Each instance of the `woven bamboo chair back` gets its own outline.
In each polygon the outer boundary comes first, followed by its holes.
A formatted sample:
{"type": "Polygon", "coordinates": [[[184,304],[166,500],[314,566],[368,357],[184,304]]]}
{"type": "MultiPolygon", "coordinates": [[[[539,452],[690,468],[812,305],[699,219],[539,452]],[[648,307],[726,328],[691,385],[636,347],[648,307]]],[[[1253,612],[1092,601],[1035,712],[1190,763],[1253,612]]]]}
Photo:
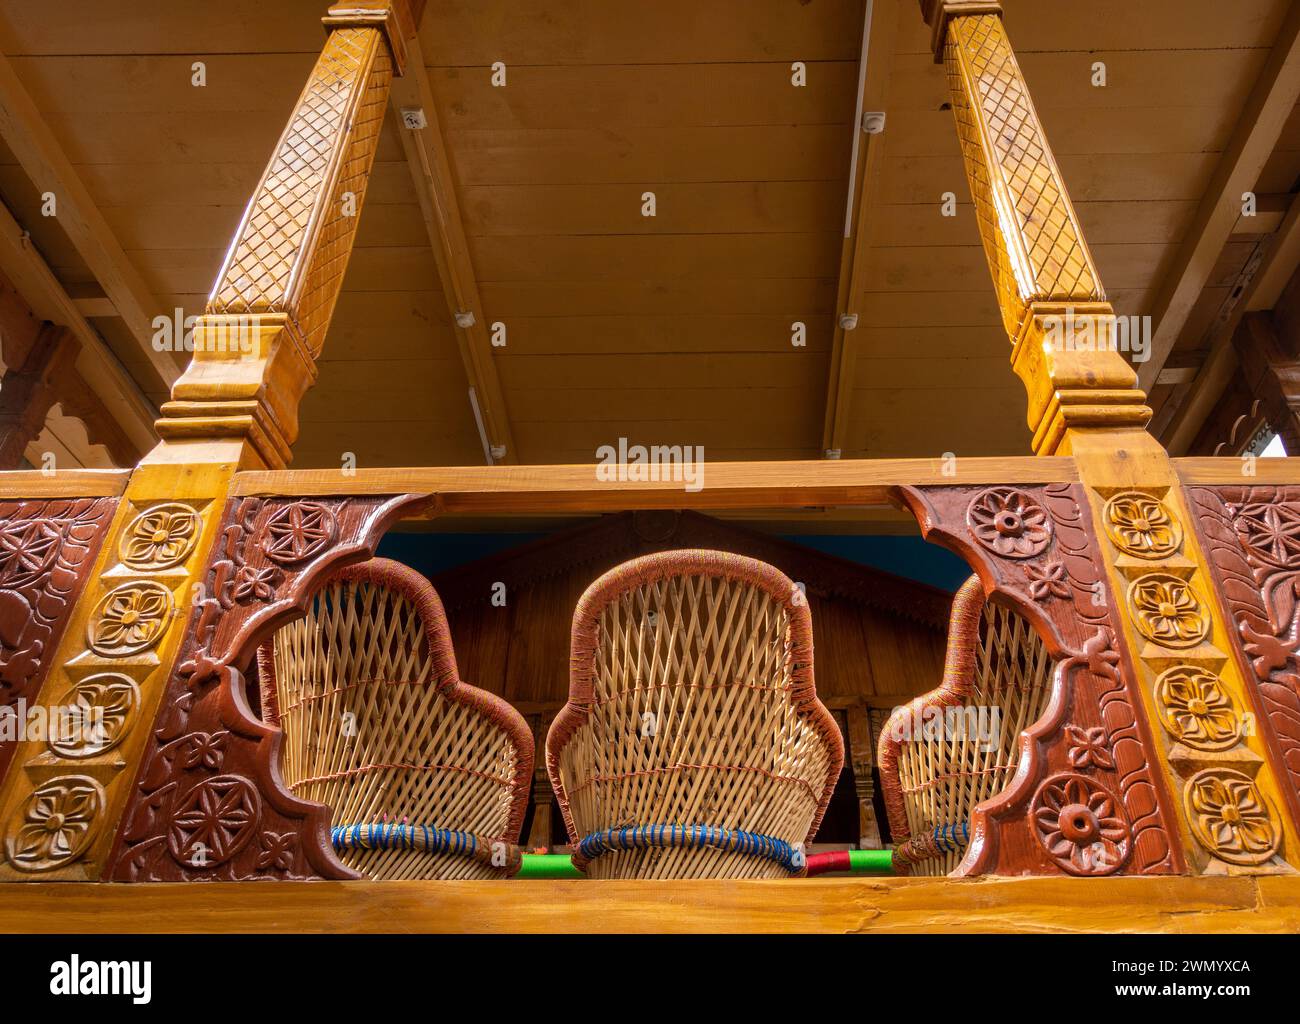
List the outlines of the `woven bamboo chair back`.
{"type": "Polygon", "coordinates": [[[893,863],[898,872],[920,875],[947,875],[961,863],[969,842],[970,819],[976,805],[1001,793],[1010,783],[1019,762],[1018,736],[1043,714],[1051,694],[1054,663],[1039,635],[1025,618],[1007,607],[986,601],[979,578],[973,576],[957,591],[952,608],[943,684],[892,713],[879,743],[881,780],[895,850],[893,863]]]}
{"type": "Polygon", "coordinates": [[[501,877],[519,868],[517,842],[531,782],[534,740],[522,716],[502,699],[459,680],[445,613],[436,592],[422,576],[402,564],[376,558],[336,573],[314,597],[306,616],[280,629],[258,654],[269,717],[282,728],[280,776],[293,794],[331,808],[336,848],[345,864],[374,879],[501,877]]]}
{"type": "Polygon", "coordinates": [[[811,619],[804,595],[776,568],[752,559],[716,551],[680,550],[642,557],[619,566],[593,583],[578,603],[572,626],[570,700],[552,725],[547,740],[547,765],[578,865],[595,878],[782,878],[800,869],[802,847],[817,831],[843,762],[843,743],[835,722],[815,695],[811,619]]]}

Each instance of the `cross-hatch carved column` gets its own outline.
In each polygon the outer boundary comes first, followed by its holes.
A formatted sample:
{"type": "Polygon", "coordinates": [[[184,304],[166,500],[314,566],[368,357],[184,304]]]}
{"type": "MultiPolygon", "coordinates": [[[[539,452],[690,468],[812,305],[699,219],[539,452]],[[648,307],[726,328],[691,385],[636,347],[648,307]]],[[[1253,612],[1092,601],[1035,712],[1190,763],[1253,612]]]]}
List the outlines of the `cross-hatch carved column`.
{"type": "Polygon", "coordinates": [[[316,366],[347,265],[385,113],[389,87],[401,61],[403,31],[410,31],[409,16],[380,5],[351,4],[335,6],[325,20],[331,31],[294,112],[259,183],[194,334],[195,358],[177,383],[157,425],[163,439],[233,437],[245,439],[263,465],[280,469],[290,461],[301,397],[316,379],[316,366]]]}
{"type": "MultiPolygon", "coordinates": [[[[74,701],[103,700],[111,713],[111,734],[75,747],[32,738],[18,746],[0,790],[0,880],[99,879],[113,842],[194,608],[205,603],[211,550],[221,541],[221,522],[231,481],[238,468],[284,467],[297,432],[297,403],[315,378],[315,367],[347,264],[394,72],[400,72],[404,37],[415,30],[407,0],[357,0],[329,9],[324,47],[244,216],[196,332],[192,364],[176,383],[158,425],[162,441],[134,471],[34,704],[50,709],[74,701]]],[[[211,813],[202,793],[183,795],[200,817],[211,813]]],[[[194,738],[201,745],[225,742],[216,734],[194,738]]]]}
{"type": "Polygon", "coordinates": [[[1288,871],[1300,864],[1300,841],[1267,746],[1245,717],[1210,740],[1183,726],[1178,708],[1201,692],[1221,693],[1239,713],[1257,707],[1238,660],[1232,656],[1235,634],[1223,610],[1182,487],[1167,453],[1144,428],[1151,415],[1132,369],[1114,345],[1114,316],[995,3],[984,0],[921,0],[922,10],[933,31],[936,59],[944,63],[978,224],[1012,351],[1012,367],[1027,385],[1034,452],[1073,455],[1088,497],[1093,528],[1104,552],[1107,590],[1095,599],[1118,602],[1126,671],[1134,672],[1145,703],[1143,729],[1157,741],[1162,780],[1181,808],[1180,837],[1187,864],[1196,873],[1288,871]],[[1250,818],[1252,852],[1237,848],[1243,833],[1228,821],[1235,813],[1250,818]]]}
{"type": "Polygon", "coordinates": [[[1033,450],[1040,454],[1056,453],[1069,426],[1144,427],[1151,415],[1132,369],[1118,352],[1089,349],[1091,340],[1110,337],[1114,316],[995,3],[922,1],[935,32],[936,52],[945,65],[969,185],[1005,328],[1013,345],[1012,364],[1029,391],[1029,423],[1034,432],[1033,450]],[[1067,336],[1077,344],[1060,344],[1067,336]]]}

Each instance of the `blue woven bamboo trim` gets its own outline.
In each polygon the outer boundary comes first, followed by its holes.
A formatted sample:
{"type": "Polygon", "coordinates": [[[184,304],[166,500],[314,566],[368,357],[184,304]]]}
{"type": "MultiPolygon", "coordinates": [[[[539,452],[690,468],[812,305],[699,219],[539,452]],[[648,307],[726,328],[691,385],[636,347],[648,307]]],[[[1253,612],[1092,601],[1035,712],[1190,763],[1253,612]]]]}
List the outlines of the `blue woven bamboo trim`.
{"type": "Polygon", "coordinates": [[[589,861],[609,851],[655,848],[687,848],[710,847],[771,860],[793,873],[802,870],[803,864],[795,865],[796,852],[793,846],[783,840],[752,832],[701,825],[656,825],[616,827],[590,834],[579,842],[579,856],[589,861]]]}
{"type": "Polygon", "coordinates": [[[939,826],[933,830],[933,837],[935,848],[945,853],[956,852],[965,848],[969,843],[969,825],[965,822],[939,826]]]}
{"type": "Polygon", "coordinates": [[[473,856],[478,849],[478,838],[470,832],[432,828],[426,825],[414,825],[390,823],[365,823],[361,824],[334,826],[331,831],[332,845],[339,851],[350,849],[419,850],[435,854],[448,852],[473,856]]]}

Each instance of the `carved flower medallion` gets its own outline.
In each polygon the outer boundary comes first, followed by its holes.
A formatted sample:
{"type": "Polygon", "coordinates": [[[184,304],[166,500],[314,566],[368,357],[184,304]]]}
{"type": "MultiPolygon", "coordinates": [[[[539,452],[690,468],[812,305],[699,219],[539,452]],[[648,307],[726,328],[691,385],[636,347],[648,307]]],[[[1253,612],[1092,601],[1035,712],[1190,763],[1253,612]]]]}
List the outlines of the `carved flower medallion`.
{"type": "Polygon", "coordinates": [[[991,488],[980,492],[972,500],[967,512],[967,525],[974,537],[982,544],[1003,557],[1019,559],[1034,557],[1046,549],[1051,540],[1052,528],[1046,512],[1027,494],[1013,488],[991,488]]]}
{"type": "Polygon", "coordinates": [[[1222,750],[1234,745],[1240,740],[1241,724],[1235,704],[1214,673],[1195,666],[1181,665],[1168,669],[1157,678],[1155,685],[1155,697],[1162,724],[1172,736],[1191,747],[1204,750],[1222,750]]]}
{"type": "Polygon", "coordinates": [[[135,581],[118,586],[101,600],[92,614],[87,628],[89,645],[96,653],[106,657],[125,657],[148,649],[160,640],[166,629],[174,610],[172,594],[165,586],[152,581],[135,581]]]}
{"type": "Polygon", "coordinates": [[[57,735],[51,734],[49,745],[57,754],[72,758],[88,757],[105,752],[118,744],[129,730],[132,715],[139,702],[139,688],[129,677],[116,673],[102,673],[85,678],[73,686],[63,698],[65,717],[69,720],[57,735]]]}
{"type": "Polygon", "coordinates": [[[290,504],[275,511],[267,521],[261,545],[267,557],[280,565],[291,565],[305,560],[317,554],[333,541],[336,529],[336,523],[333,513],[321,503],[301,501],[290,504]]]}
{"type": "Polygon", "coordinates": [[[1239,771],[1224,768],[1202,770],[1187,781],[1184,796],[1189,822],[1198,842],[1216,857],[1233,864],[1256,865],[1272,859],[1282,836],[1274,822],[1272,810],[1252,779],[1239,771]]]}
{"type": "Polygon", "coordinates": [[[1209,629],[1208,613],[1185,580],[1167,573],[1149,573],[1135,580],[1129,587],[1128,596],[1135,627],[1146,638],[1165,647],[1184,648],[1196,645],[1204,639],[1209,629]]]}
{"type": "Polygon", "coordinates": [[[6,853],[11,865],[23,871],[47,871],[61,866],[78,858],[93,838],[104,803],[104,791],[98,782],[86,776],[65,776],[44,782],[28,797],[16,833],[7,840],[6,853]]]}
{"type": "Polygon", "coordinates": [[[123,562],[134,570],[147,571],[170,568],[182,562],[194,548],[200,532],[200,518],[188,505],[169,503],[146,510],[135,517],[125,530],[119,548],[123,562]]]}
{"type": "Polygon", "coordinates": [[[1176,553],[1182,543],[1181,529],[1164,503],[1152,496],[1134,490],[1114,495],[1104,506],[1102,516],[1108,537],[1124,553],[1144,559],[1161,559],[1176,553]]]}
{"type": "Polygon", "coordinates": [[[1056,864],[1069,873],[1079,875],[1107,875],[1119,870],[1128,859],[1131,849],[1131,830],[1116,798],[1099,784],[1086,776],[1073,773],[1061,773],[1043,780],[1029,808],[1035,834],[1040,844],[1056,864]]]}

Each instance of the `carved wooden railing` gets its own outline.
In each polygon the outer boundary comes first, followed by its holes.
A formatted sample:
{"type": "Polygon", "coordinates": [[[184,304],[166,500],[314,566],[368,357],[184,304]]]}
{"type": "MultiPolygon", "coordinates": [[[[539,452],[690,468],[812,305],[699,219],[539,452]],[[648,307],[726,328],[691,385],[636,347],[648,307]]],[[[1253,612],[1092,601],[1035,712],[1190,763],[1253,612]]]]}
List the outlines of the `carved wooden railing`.
{"type": "Polygon", "coordinates": [[[0,737],[0,880],[171,880],[351,877],[329,849],[325,809],[290,797],[274,771],[278,734],[250,712],[244,675],[260,642],[299,611],[327,572],[371,554],[384,530],[401,518],[453,513],[530,514],[651,508],[788,509],[825,506],[911,509],[926,536],[965,557],[989,592],[1012,604],[1039,629],[1060,665],[1047,713],[1021,737],[1021,766],[1010,789],[977,809],[963,873],[1096,875],[1294,872],[1300,852],[1300,470],[1292,461],[1172,460],[1143,429],[1149,414],[1132,370],[1118,352],[1060,343],[1061,330],[1098,334],[1113,316],[994,2],[922,2],[945,68],[979,223],[1018,374],[1026,382],[1035,455],[1026,458],[710,464],[698,492],[672,482],[600,482],[591,466],[289,472],[298,401],[311,382],[350,250],[387,92],[414,21],[403,0],[362,0],[330,9],[326,44],[245,216],[196,333],[196,355],[162,412],[159,446],[130,473],[0,473],[0,705],[46,709],[75,705],[98,710],[104,726],[96,741],[0,737]]]}

